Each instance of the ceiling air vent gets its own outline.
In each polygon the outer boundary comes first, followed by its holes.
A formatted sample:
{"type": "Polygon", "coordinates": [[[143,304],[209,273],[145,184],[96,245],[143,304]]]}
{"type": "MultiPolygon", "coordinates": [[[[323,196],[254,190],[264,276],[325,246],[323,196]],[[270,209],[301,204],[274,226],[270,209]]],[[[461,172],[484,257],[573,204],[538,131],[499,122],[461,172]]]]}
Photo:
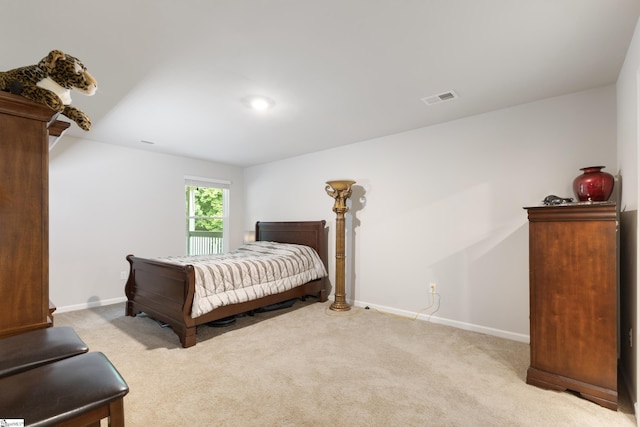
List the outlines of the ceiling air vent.
{"type": "Polygon", "coordinates": [[[449,91],[442,93],[420,99],[428,106],[431,106],[443,102],[458,98],[458,95],[453,91],[449,91]]]}

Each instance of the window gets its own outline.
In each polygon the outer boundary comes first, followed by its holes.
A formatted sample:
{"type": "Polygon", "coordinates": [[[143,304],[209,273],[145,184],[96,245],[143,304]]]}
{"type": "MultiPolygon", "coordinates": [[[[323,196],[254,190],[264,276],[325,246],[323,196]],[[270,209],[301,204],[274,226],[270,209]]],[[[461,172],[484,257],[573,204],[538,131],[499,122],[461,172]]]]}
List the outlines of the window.
{"type": "Polygon", "coordinates": [[[186,243],[188,255],[201,255],[221,253],[227,249],[228,203],[230,182],[203,178],[185,177],[186,212],[186,243]]]}

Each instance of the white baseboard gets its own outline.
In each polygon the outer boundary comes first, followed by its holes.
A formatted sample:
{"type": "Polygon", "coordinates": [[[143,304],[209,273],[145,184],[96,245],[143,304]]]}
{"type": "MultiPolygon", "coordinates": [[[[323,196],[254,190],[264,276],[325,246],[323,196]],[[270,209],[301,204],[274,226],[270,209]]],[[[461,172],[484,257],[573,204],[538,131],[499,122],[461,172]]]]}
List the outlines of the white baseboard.
{"type": "Polygon", "coordinates": [[[100,300],[92,301],[87,303],[60,307],[56,307],[56,311],[54,313],[54,317],[56,313],[62,313],[80,310],[97,307],[115,304],[117,303],[126,302],[127,300],[126,296],[107,300],[100,300]]]}
{"type": "MultiPolygon", "coordinates": [[[[354,301],[352,304],[358,307],[364,307],[368,306],[384,312],[410,318],[416,318],[417,320],[426,321],[489,335],[526,343],[529,343],[530,337],[527,335],[477,325],[439,317],[427,314],[416,314],[418,313],[358,301],[354,301]]],[[[106,300],[99,300],[86,303],[69,306],[57,307],[55,313],[61,313],[73,311],[126,302],[128,298],[122,297],[106,300]]]]}
{"type": "MultiPolygon", "coordinates": [[[[635,391],[632,386],[632,382],[628,375],[628,373],[625,369],[621,367],[620,372],[622,381],[618,383],[618,393],[620,396],[620,388],[624,387],[627,394],[629,398],[633,405],[634,410],[634,414],[638,414],[638,404],[636,395],[635,391]]],[[[636,425],[640,426],[640,422],[636,415],[636,425]]],[[[619,364],[623,363],[619,358],[619,364]]]]}
{"type": "Polygon", "coordinates": [[[406,311],[384,306],[357,301],[353,301],[353,305],[359,307],[369,307],[384,312],[410,318],[415,318],[418,320],[427,321],[457,328],[499,337],[525,343],[529,343],[530,339],[529,335],[521,334],[483,326],[458,321],[439,317],[432,315],[406,311]]]}

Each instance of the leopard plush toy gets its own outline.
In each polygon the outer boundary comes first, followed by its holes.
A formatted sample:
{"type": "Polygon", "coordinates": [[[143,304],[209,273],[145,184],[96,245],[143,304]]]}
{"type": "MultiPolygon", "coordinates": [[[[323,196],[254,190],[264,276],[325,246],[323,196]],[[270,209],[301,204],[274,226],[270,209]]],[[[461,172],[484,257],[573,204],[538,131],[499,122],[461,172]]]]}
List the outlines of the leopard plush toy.
{"type": "Polygon", "coordinates": [[[71,105],[71,98],[70,93],[73,88],[89,96],[93,95],[97,89],[97,82],[78,59],[59,50],[53,50],[36,65],[25,66],[0,73],[0,90],[13,93],[46,105],[74,121],[82,129],[88,132],[91,128],[91,120],[84,112],[71,105]]]}

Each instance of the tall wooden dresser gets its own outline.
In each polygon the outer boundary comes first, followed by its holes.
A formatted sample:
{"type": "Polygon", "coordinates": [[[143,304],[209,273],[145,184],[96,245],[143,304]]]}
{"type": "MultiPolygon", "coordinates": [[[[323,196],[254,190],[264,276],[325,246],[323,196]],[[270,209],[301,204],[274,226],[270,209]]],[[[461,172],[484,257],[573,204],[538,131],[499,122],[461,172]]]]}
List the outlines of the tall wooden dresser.
{"type": "Polygon", "coordinates": [[[49,125],[55,122],[57,113],[47,107],[16,95],[0,92],[0,337],[11,335],[35,329],[51,326],[53,320],[49,300],[48,271],[48,180],[49,125]]]}
{"type": "Polygon", "coordinates": [[[530,290],[530,366],[527,372],[527,383],[548,389],[573,391],[607,408],[617,409],[617,270],[618,266],[617,247],[618,226],[616,204],[607,202],[594,202],[552,206],[527,207],[529,224],[530,290]]]}

